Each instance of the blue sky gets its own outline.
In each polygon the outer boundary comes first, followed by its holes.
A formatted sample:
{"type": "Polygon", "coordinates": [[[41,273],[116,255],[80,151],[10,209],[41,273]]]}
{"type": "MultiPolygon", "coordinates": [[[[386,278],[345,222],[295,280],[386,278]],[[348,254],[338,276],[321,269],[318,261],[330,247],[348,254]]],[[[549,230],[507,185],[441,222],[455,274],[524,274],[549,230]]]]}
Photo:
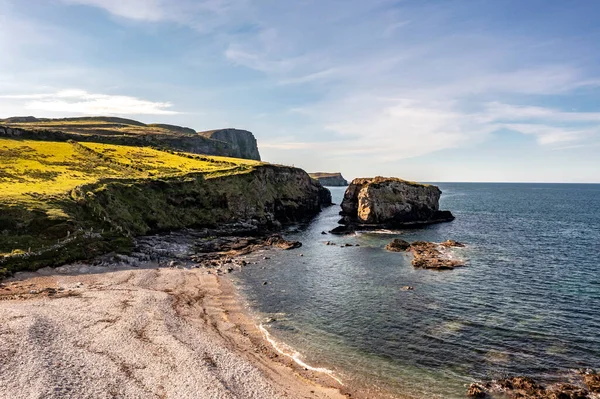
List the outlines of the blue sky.
{"type": "Polygon", "coordinates": [[[225,127],[247,128],[256,134],[264,160],[298,166],[310,171],[341,171],[348,177],[387,175],[422,181],[495,181],[600,182],[600,23],[600,3],[594,0],[564,1],[542,0],[455,0],[432,1],[346,0],[341,1],[161,0],[0,0],[0,117],[27,115],[50,117],[94,115],[115,115],[150,122],[172,123],[203,130],[225,127]]]}

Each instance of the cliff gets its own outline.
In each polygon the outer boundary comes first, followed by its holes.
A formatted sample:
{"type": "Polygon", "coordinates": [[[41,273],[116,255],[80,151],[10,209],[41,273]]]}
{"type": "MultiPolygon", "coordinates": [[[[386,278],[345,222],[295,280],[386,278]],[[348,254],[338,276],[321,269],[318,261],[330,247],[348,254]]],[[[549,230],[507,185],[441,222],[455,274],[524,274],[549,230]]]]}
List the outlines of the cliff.
{"type": "Polygon", "coordinates": [[[421,225],[454,220],[453,215],[448,211],[439,211],[439,199],[442,191],[436,186],[415,183],[396,178],[375,177],[354,179],[347,189],[341,205],[342,209],[340,213],[343,217],[340,223],[350,226],[375,227],[397,227],[421,225]]]}
{"type": "Polygon", "coordinates": [[[325,173],[320,172],[316,173],[308,173],[312,178],[317,180],[324,186],[348,186],[347,180],[343,177],[341,173],[325,173]]]}
{"type": "Polygon", "coordinates": [[[135,236],[190,227],[212,227],[225,223],[242,223],[257,231],[275,230],[282,225],[313,216],[331,202],[331,193],[301,169],[232,158],[211,157],[172,152],[144,147],[119,146],[99,143],[58,142],[0,138],[0,275],[20,270],[59,265],[63,263],[117,250],[126,250],[135,236]]]}
{"type": "Polygon", "coordinates": [[[33,140],[66,141],[70,140],[134,146],[151,146],[195,153],[256,160],[261,160],[256,140],[251,132],[234,129],[225,129],[199,133],[190,128],[164,124],[145,124],[141,122],[128,119],[111,117],[93,117],[50,119],[40,119],[33,117],[12,117],[0,121],[0,137],[16,137],[33,140]]]}
{"type": "Polygon", "coordinates": [[[230,156],[240,158],[256,160],[261,160],[256,139],[250,131],[229,128],[228,129],[224,129],[201,132],[198,132],[198,134],[210,139],[226,143],[230,156]]]}

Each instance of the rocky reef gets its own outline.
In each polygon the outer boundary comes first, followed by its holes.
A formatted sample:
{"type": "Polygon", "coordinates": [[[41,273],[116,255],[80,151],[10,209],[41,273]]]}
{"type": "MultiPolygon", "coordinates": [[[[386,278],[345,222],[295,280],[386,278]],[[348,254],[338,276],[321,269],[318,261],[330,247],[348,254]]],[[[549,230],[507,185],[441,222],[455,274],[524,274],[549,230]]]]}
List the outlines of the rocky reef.
{"type": "Polygon", "coordinates": [[[348,186],[347,180],[343,177],[341,173],[325,173],[320,172],[316,173],[308,173],[312,178],[317,180],[324,186],[348,186]]]}
{"type": "Polygon", "coordinates": [[[436,186],[411,182],[396,178],[375,177],[354,179],[347,189],[343,198],[340,224],[346,225],[331,232],[342,232],[352,230],[358,227],[363,228],[392,228],[416,226],[451,221],[455,218],[449,211],[439,211],[439,199],[442,191],[436,186]]]}
{"type": "Polygon", "coordinates": [[[579,381],[573,381],[577,384],[569,383],[556,383],[549,386],[544,386],[531,378],[523,376],[505,378],[495,381],[483,383],[474,383],[470,385],[467,391],[467,396],[475,398],[486,398],[496,394],[500,394],[504,397],[516,399],[591,399],[596,398],[600,390],[598,383],[600,380],[600,374],[596,373],[591,370],[581,371],[579,381]]]}
{"type": "Polygon", "coordinates": [[[417,268],[440,270],[450,270],[460,266],[464,266],[465,262],[461,259],[457,258],[449,248],[456,247],[461,248],[466,246],[464,244],[453,240],[448,240],[439,244],[422,241],[417,241],[410,243],[401,239],[395,239],[386,246],[386,250],[394,252],[412,252],[413,256],[412,265],[417,268]]]}

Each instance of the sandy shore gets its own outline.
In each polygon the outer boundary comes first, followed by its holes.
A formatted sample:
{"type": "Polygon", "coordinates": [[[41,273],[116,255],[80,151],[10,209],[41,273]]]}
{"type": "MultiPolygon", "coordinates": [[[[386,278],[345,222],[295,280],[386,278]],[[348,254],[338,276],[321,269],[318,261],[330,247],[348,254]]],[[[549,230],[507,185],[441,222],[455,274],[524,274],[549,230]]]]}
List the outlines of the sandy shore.
{"type": "Polygon", "coordinates": [[[52,274],[34,273],[20,276],[19,280],[0,285],[0,398],[223,398],[346,398],[338,388],[342,388],[330,376],[300,367],[290,359],[277,353],[245,312],[230,280],[203,269],[163,269],[104,270],[89,274],[62,274],[60,269],[52,274]]]}

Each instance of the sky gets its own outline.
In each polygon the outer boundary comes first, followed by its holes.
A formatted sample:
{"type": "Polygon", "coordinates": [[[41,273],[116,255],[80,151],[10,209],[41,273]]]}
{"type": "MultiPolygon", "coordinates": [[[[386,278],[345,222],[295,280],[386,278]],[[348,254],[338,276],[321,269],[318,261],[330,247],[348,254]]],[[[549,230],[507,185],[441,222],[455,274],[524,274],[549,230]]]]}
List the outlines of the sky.
{"type": "Polygon", "coordinates": [[[199,131],[227,127],[250,130],[256,135],[263,161],[298,166],[308,171],[341,172],[348,178],[382,175],[422,181],[600,182],[600,2],[593,0],[565,1],[541,0],[135,0],[0,0],[0,118],[14,116],[53,117],[107,115],[186,126],[199,131]]]}

